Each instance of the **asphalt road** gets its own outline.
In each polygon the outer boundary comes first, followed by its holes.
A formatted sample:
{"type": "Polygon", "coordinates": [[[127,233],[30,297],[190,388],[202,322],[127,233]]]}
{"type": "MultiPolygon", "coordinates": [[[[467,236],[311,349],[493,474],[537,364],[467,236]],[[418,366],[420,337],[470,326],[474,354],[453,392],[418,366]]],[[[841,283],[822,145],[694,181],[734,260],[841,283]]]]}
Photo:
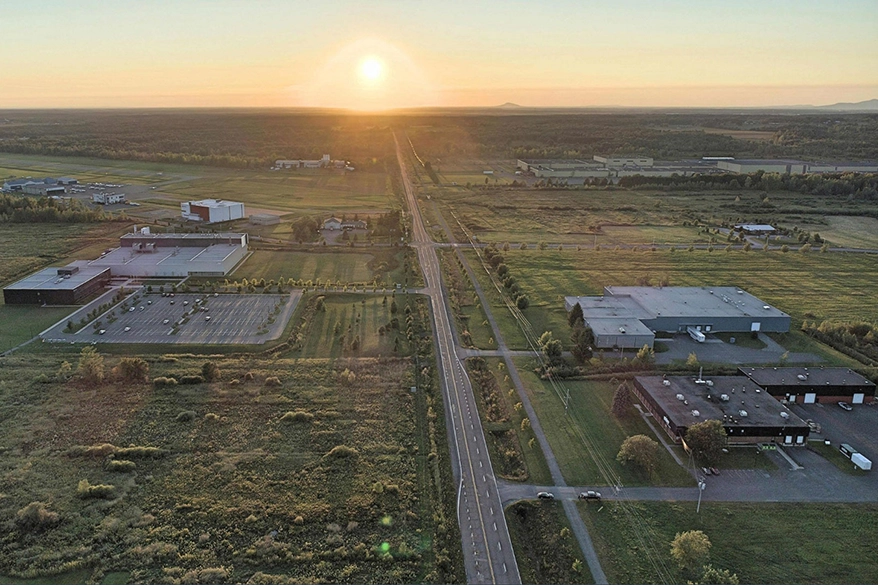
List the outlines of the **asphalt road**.
{"type": "Polygon", "coordinates": [[[436,348],[452,445],[451,449],[456,478],[459,483],[458,502],[458,520],[461,530],[467,583],[484,583],[517,584],[521,582],[501,502],[472,388],[461,361],[455,353],[451,320],[444,290],[441,284],[439,260],[432,241],[425,230],[406,167],[403,152],[394,134],[398,159],[407,202],[412,218],[413,231],[411,242],[417,251],[425,280],[424,293],[430,297],[434,319],[434,332],[437,343],[436,348]]]}

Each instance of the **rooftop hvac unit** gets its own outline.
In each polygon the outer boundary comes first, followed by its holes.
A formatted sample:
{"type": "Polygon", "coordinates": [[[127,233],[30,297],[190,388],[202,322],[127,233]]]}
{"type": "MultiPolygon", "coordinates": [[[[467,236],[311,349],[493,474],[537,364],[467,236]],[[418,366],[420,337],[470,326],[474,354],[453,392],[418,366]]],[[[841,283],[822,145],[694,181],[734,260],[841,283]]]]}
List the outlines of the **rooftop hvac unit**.
{"type": "Polygon", "coordinates": [[[676,399],[680,401],[684,401],[685,398],[683,394],[679,393],[677,394],[676,395],[676,399]]]}
{"type": "Polygon", "coordinates": [[[662,384],[665,386],[670,386],[671,384],[670,380],[665,379],[665,380],[662,381],[662,384]]]}
{"type": "Polygon", "coordinates": [[[768,305],[763,305],[763,309],[765,310],[769,310],[771,307],[768,305]]]}
{"type": "Polygon", "coordinates": [[[780,416],[785,419],[789,419],[789,413],[782,411],[781,413],[780,411],[780,416]]]}
{"type": "Polygon", "coordinates": [[[700,412],[697,410],[692,410],[691,412],[694,417],[698,417],[700,416],[700,412]]]}
{"type": "Polygon", "coordinates": [[[619,327],[619,332],[624,334],[625,332],[626,334],[626,331],[624,327],[619,327]]]}
{"type": "Polygon", "coordinates": [[[728,402],[729,400],[729,395],[727,394],[721,394],[720,397],[721,400],[725,402],[728,402]]]}
{"type": "Polygon", "coordinates": [[[803,374],[798,374],[797,377],[800,381],[807,381],[807,376],[803,374]]]}
{"type": "Polygon", "coordinates": [[[748,416],[748,414],[746,410],[741,409],[740,411],[739,409],[739,416],[741,416],[743,418],[748,416]]]}

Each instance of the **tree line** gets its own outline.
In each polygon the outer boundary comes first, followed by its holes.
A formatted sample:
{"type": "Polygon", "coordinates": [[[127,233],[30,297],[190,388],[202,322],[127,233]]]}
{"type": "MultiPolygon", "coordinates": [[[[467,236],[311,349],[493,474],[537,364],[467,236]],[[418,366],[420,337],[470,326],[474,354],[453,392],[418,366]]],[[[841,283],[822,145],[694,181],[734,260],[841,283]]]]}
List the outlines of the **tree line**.
{"type": "Polygon", "coordinates": [[[0,193],[0,223],[89,223],[112,220],[113,216],[106,214],[100,210],[91,209],[81,202],[76,200],[61,202],[55,199],[32,197],[0,193]]]}

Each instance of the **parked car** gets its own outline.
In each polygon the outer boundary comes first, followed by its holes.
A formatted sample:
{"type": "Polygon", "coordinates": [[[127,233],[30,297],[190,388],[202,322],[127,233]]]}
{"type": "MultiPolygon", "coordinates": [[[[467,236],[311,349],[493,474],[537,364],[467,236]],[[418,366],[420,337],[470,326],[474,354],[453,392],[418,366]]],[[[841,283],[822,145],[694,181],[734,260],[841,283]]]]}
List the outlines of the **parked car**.
{"type": "Polygon", "coordinates": [[[205,319],[205,321],[209,321],[211,320],[211,316],[206,316],[205,319]]]}
{"type": "Polygon", "coordinates": [[[169,324],[169,319],[164,319],[163,322],[164,326],[165,325],[169,324]]]}
{"type": "Polygon", "coordinates": [[[712,472],[711,468],[706,467],[702,467],[702,471],[705,476],[708,476],[712,474],[712,472]]]}
{"type": "Polygon", "coordinates": [[[130,326],[127,326],[124,328],[124,332],[128,332],[132,329],[131,328],[130,326]]]}
{"type": "Polygon", "coordinates": [[[847,411],[851,411],[852,410],[852,406],[846,402],[840,401],[839,403],[838,401],[838,406],[847,411]]]}
{"type": "Polygon", "coordinates": [[[719,469],[715,467],[711,467],[710,470],[711,471],[713,475],[720,475],[719,469]]]}
{"type": "Polygon", "coordinates": [[[172,299],[170,302],[170,305],[174,305],[175,303],[174,299],[173,301],[172,299]]]}
{"type": "Polygon", "coordinates": [[[591,490],[581,493],[578,495],[578,499],[583,500],[587,500],[601,501],[601,493],[591,490]]]}
{"type": "Polygon", "coordinates": [[[554,496],[551,492],[547,492],[543,491],[544,492],[538,492],[537,497],[539,499],[553,500],[554,496]]]}
{"type": "Polygon", "coordinates": [[[105,329],[100,329],[98,333],[100,334],[98,335],[103,335],[107,332],[106,331],[105,329]]]}

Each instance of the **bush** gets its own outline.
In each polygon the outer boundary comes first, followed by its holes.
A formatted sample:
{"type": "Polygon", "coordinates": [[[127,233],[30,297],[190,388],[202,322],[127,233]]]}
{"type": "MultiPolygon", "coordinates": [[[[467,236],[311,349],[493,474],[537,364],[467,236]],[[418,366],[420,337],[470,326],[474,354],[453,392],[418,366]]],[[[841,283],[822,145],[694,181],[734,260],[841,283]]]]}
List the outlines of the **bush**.
{"type": "Polygon", "coordinates": [[[107,471],[118,472],[133,472],[136,468],[136,463],[132,461],[128,460],[111,459],[108,462],[106,467],[107,471]]]}
{"type": "Polygon", "coordinates": [[[286,412],[280,419],[281,422],[310,422],[314,419],[314,415],[310,413],[301,410],[299,411],[291,412],[286,412]]]}
{"type": "Polygon", "coordinates": [[[254,379],[254,375],[252,372],[248,372],[244,374],[243,378],[245,381],[249,381],[254,379]]]}
{"type": "Polygon", "coordinates": [[[156,388],[177,386],[178,383],[176,379],[168,377],[158,377],[153,379],[153,383],[156,388]]]}
{"type": "Polygon", "coordinates": [[[210,361],[208,361],[203,364],[201,371],[201,374],[205,381],[209,382],[213,382],[220,379],[221,375],[220,371],[217,365],[210,361]]]}
{"type": "Polygon", "coordinates": [[[150,458],[158,458],[163,456],[167,453],[165,450],[155,447],[133,446],[125,448],[117,448],[115,451],[115,455],[119,458],[127,459],[150,458]]]}
{"type": "Polygon", "coordinates": [[[123,357],[115,370],[116,376],[124,380],[133,381],[145,381],[148,379],[149,367],[148,363],[143,359],[138,357],[133,358],[123,357]]]}
{"type": "Polygon", "coordinates": [[[272,377],[267,377],[265,381],[265,386],[270,387],[278,387],[282,385],[282,384],[279,378],[275,376],[270,376],[272,377]]]}
{"type": "Polygon", "coordinates": [[[345,445],[339,445],[332,448],[326,455],[326,457],[337,458],[342,458],[353,457],[358,455],[358,451],[345,445]]]}
{"type": "Polygon", "coordinates": [[[50,528],[59,522],[60,518],[58,513],[49,510],[46,504],[39,502],[32,502],[16,513],[15,521],[15,525],[21,530],[29,532],[38,532],[50,528]]]}
{"type": "Polygon", "coordinates": [[[189,422],[193,421],[196,417],[196,413],[193,411],[182,411],[174,418],[178,422],[189,422]]]}
{"type": "Polygon", "coordinates": [[[87,479],[84,479],[79,482],[77,489],[77,494],[80,498],[89,499],[101,498],[106,499],[112,498],[115,490],[114,485],[100,484],[91,485],[87,479]]]}

